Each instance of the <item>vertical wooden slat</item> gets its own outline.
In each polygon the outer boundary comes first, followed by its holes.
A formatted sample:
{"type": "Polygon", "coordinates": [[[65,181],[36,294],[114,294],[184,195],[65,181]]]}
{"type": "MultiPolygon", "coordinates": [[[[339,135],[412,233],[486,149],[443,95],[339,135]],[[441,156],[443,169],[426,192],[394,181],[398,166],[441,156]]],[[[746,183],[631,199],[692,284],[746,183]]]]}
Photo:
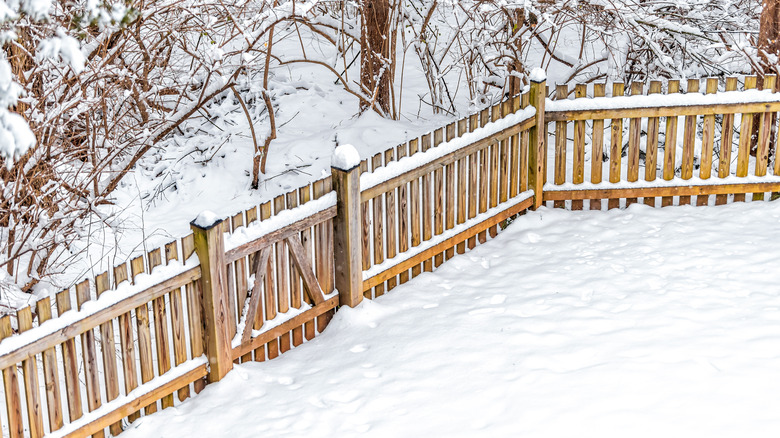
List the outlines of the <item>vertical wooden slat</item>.
{"type": "MultiPolygon", "coordinates": [[[[439,235],[443,233],[444,227],[444,169],[438,168],[433,171],[433,198],[434,202],[433,207],[433,217],[434,235],[439,235]]],[[[437,129],[434,133],[434,141],[433,146],[436,147],[442,143],[444,133],[442,129],[437,129]]],[[[444,253],[434,255],[434,266],[438,267],[444,262],[444,253]]]]}
{"type": "MultiPolygon", "coordinates": [[[[457,163],[457,223],[460,224],[464,223],[466,219],[466,213],[467,207],[466,203],[468,186],[467,173],[467,158],[461,158],[457,163]]],[[[458,121],[458,138],[468,131],[468,118],[464,118],[458,121]]],[[[465,253],[466,245],[466,241],[457,244],[457,253],[461,254],[465,253]]]]}
{"type": "MultiPolygon", "coordinates": [[[[136,327],[138,339],[138,350],[140,362],[141,382],[146,383],[154,379],[153,358],[148,303],[135,308],[136,320],[136,327]]],[[[144,261],[142,256],[131,260],[131,275],[134,281],[137,276],[144,272],[144,261]]],[[[157,405],[155,401],[144,408],[145,415],[149,415],[157,411],[157,405]]]]}
{"type": "MultiPolygon", "coordinates": [[[[660,121],[659,117],[648,117],[646,146],[645,167],[645,181],[653,181],[657,178],[658,155],[658,144],[660,121]]],[[[661,81],[654,80],[650,82],[649,91],[649,95],[661,93],[661,81]]],[[[656,199],[652,197],[645,197],[644,202],[646,205],[655,206],[656,199]]]]}
{"type": "MultiPolygon", "coordinates": [[[[22,406],[19,388],[17,371],[15,365],[2,370],[4,385],[4,389],[8,421],[8,430],[11,438],[24,438],[24,426],[22,414],[22,406]]],[[[13,332],[10,319],[10,315],[0,316],[0,340],[7,338],[12,336],[13,332]]],[[[67,290],[60,294],[68,294],[67,290]]],[[[78,385],[77,374],[75,384],[78,385]]],[[[78,386],[75,386],[77,395],[78,386]]],[[[73,400],[78,399],[74,395],[73,400]]],[[[81,416],[80,411],[77,415],[81,416]]]]}
{"type": "MultiPolygon", "coordinates": [[[[746,177],[748,174],[748,169],[750,153],[752,128],[755,114],[749,113],[747,114],[742,114],[741,120],[736,175],[738,177],[746,177]]],[[[757,85],[757,76],[747,76],[744,80],[744,90],[756,89],[757,85]]],[[[745,194],[734,194],[734,202],[740,202],[745,200],[745,194]]]]}
{"type": "MultiPolygon", "coordinates": [[[[701,162],[699,173],[699,177],[704,180],[709,179],[711,175],[712,166],[715,126],[715,115],[706,115],[703,120],[701,162]]],[[[712,94],[717,93],[718,85],[718,78],[708,78],[706,82],[706,94],[712,94]]],[[[708,204],[709,196],[705,195],[698,195],[695,203],[700,206],[708,204]]]]}
{"type": "MultiPolygon", "coordinates": [[[[101,350],[102,354],[104,378],[107,403],[119,397],[118,376],[113,321],[109,321],[100,325],[101,343],[101,350]]],[[[97,295],[98,299],[104,292],[110,288],[109,274],[105,272],[95,277],[95,282],[97,295]]],[[[110,431],[112,435],[117,435],[122,432],[121,421],[110,425],[110,431]]]]}
{"type": "MultiPolygon", "coordinates": [[[[627,162],[627,181],[632,182],[638,181],[639,177],[640,140],[641,128],[641,118],[632,118],[629,122],[629,132],[627,162]]],[[[631,85],[631,96],[638,96],[643,94],[644,83],[634,81],[631,85]]],[[[637,202],[637,198],[627,198],[626,203],[626,207],[637,202]]]]}
{"type": "MultiPolygon", "coordinates": [[[[266,271],[264,278],[264,302],[265,320],[269,320],[274,319],[277,315],[277,311],[278,307],[275,276],[276,274],[275,265],[272,257],[264,268],[266,271]]],[[[273,339],[267,343],[267,358],[272,359],[279,356],[279,339],[273,339]]],[[[260,205],[260,220],[266,220],[272,217],[272,202],[270,201],[260,205]]],[[[258,268],[263,270],[263,267],[258,268]]],[[[255,352],[256,357],[258,352],[255,352]]]]}
{"type": "MultiPolygon", "coordinates": [[[[433,186],[432,176],[430,173],[423,176],[422,181],[422,225],[423,241],[427,241],[431,239],[433,234],[433,202],[431,190],[433,186]]],[[[430,148],[431,144],[431,138],[429,134],[422,135],[420,149],[424,152],[430,148]]],[[[433,264],[431,259],[424,261],[423,266],[424,271],[428,272],[432,271],[433,264]]]]}
{"type": "MultiPolygon", "coordinates": [[[[172,340],[173,345],[175,365],[177,366],[183,363],[187,360],[185,332],[184,325],[183,305],[181,293],[181,289],[178,288],[171,291],[169,295],[170,296],[172,340]]],[[[165,246],[165,252],[166,264],[179,260],[177,242],[173,241],[165,246]]],[[[178,397],[181,402],[190,396],[189,385],[178,390],[178,397]]]]}
{"type": "MultiPolygon", "coordinates": [[[[124,386],[126,395],[138,386],[138,377],[136,365],[136,351],[132,326],[132,314],[128,312],[118,317],[118,322],[120,342],[120,347],[122,359],[122,366],[124,386]]],[[[114,283],[116,287],[128,279],[127,265],[123,263],[113,269],[114,275],[114,283]]],[[[131,423],[140,417],[140,412],[134,412],[127,417],[131,423]]]]}
{"type": "MultiPolygon", "coordinates": [[[[511,145],[511,137],[499,141],[499,185],[498,183],[499,194],[498,199],[499,203],[503,203],[507,201],[509,196],[509,157],[511,145]]],[[[510,112],[511,101],[507,100],[501,104],[501,118],[506,117],[510,112]]]]}
{"type": "MultiPolygon", "coordinates": [[[[392,189],[385,194],[385,215],[386,227],[385,231],[386,235],[386,255],[389,260],[397,255],[397,249],[396,206],[396,190],[392,189]]],[[[387,149],[384,154],[385,164],[394,161],[394,149],[387,149]]],[[[396,287],[397,283],[396,277],[387,280],[387,289],[388,291],[396,287]]]]}
{"type": "MultiPolygon", "coordinates": [[[[315,243],[316,273],[325,294],[332,292],[331,280],[332,274],[333,253],[329,251],[329,245],[333,243],[330,233],[333,228],[332,220],[329,220],[321,224],[315,226],[316,239],[315,243]]],[[[330,179],[325,180],[320,180],[315,182],[313,188],[313,198],[318,199],[330,191],[330,187],[325,185],[330,179]]],[[[327,323],[328,317],[326,313],[317,317],[316,328],[321,332],[324,327],[327,323]]],[[[257,351],[255,356],[258,361],[257,351]]]]}
{"type": "MultiPolygon", "coordinates": [[[[602,182],[603,164],[603,147],[604,125],[604,119],[593,120],[592,131],[591,176],[591,183],[598,184],[602,182]]],[[[604,97],[606,92],[606,83],[596,83],[594,86],[594,97],[604,97]]],[[[601,210],[602,199],[592,199],[589,204],[591,210],[601,210]]]]}
{"type": "MultiPolygon", "coordinates": [[[[170,353],[170,344],[168,335],[167,312],[164,295],[153,300],[152,304],[154,316],[155,344],[156,350],[158,375],[162,375],[169,371],[171,366],[170,353]]],[[[162,255],[160,249],[155,249],[148,254],[148,259],[149,272],[151,273],[154,268],[162,264],[162,255]]],[[[173,394],[168,394],[161,398],[162,409],[174,406],[173,394]]]]}
{"type": "MultiPolygon", "coordinates": [[[[51,348],[44,351],[42,355],[43,359],[44,379],[47,403],[47,411],[50,431],[56,431],[63,427],[63,414],[61,400],[61,394],[58,365],[55,348],[51,348]]],[[[50,297],[46,297],[36,303],[36,307],[39,323],[42,324],[52,318],[51,301],[50,297]]]]}
{"type": "MultiPolygon", "coordinates": [[[[623,142],[622,138],[623,126],[623,119],[611,119],[611,133],[610,156],[610,172],[609,179],[611,183],[615,183],[620,182],[622,168],[621,163],[623,142]]],[[[623,96],[624,92],[624,83],[613,83],[613,97],[623,96]]],[[[608,206],[610,209],[619,207],[619,199],[609,199],[608,206]]]]}
{"type": "MultiPolygon", "coordinates": [[[[373,245],[373,264],[375,265],[384,262],[384,226],[385,216],[383,195],[379,195],[371,200],[373,211],[372,237],[373,245]]],[[[382,154],[375,154],[371,161],[372,171],[377,169],[383,166],[383,159],[382,154]]],[[[385,291],[385,284],[379,284],[374,289],[374,296],[377,297],[383,295],[385,291]]]]}
{"type": "MultiPolygon", "coordinates": [[[[479,204],[478,208],[479,213],[487,212],[488,204],[489,178],[489,163],[490,149],[486,147],[479,151],[479,204]]],[[[480,114],[480,126],[485,126],[489,119],[489,109],[483,109],[480,114]]],[[[479,243],[485,243],[487,238],[487,233],[483,231],[478,234],[478,239],[479,243]]]]}
{"type": "MultiPolygon", "coordinates": [[[[290,293],[290,302],[291,308],[300,309],[302,305],[302,293],[303,293],[301,276],[298,269],[293,263],[289,263],[290,293]]],[[[298,196],[297,189],[286,193],[287,208],[292,209],[298,207],[298,196]]],[[[292,331],[292,346],[300,346],[303,342],[303,327],[295,327],[292,331]]]]}
{"type": "MultiPolygon", "coordinates": [[[[201,281],[199,280],[186,285],[185,290],[187,301],[187,314],[190,344],[191,357],[196,358],[201,357],[204,353],[204,341],[202,309],[203,295],[202,297],[201,281]]],[[[186,261],[195,253],[194,236],[191,234],[181,239],[182,255],[182,260],[186,261]]],[[[205,379],[200,379],[193,383],[194,392],[199,393],[205,386],[205,379]]]]}
{"type": "MultiPolygon", "coordinates": [[[[450,163],[445,166],[444,173],[445,181],[444,185],[445,195],[445,204],[444,208],[445,216],[445,229],[449,230],[454,227],[456,210],[455,205],[455,169],[456,163],[450,163]]],[[[456,124],[452,123],[447,126],[446,134],[447,136],[447,142],[455,138],[456,124]]],[[[454,248],[447,248],[445,252],[445,258],[450,260],[454,255],[454,248]]]]}
{"type": "MultiPolygon", "coordinates": [[[[421,228],[420,205],[421,198],[420,187],[420,179],[415,179],[410,182],[409,204],[411,233],[411,244],[413,248],[421,244],[421,228]]],[[[412,156],[418,151],[418,139],[412,139],[409,143],[409,155],[412,156]]],[[[421,273],[421,265],[412,266],[412,276],[415,277],[421,273]]]]}
{"type": "MultiPolygon", "coordinates": [[[[288,250],[284,241],[279,241],[275,243],[276,254],[276,298],[278,301],[278,307],[279,313],[285,313],[289,311],[290,307],[290,287],[288,279],[289,264],[288,261],[288,250]]],[[[290,341],[290,332],[282,334],[279,338],[279,352],[284,353],[291,348],[290,341]]],[[[284,195],[280,195],[273,199],[274,215],[278,215],[282,211],[286,209],[284,195]]]]}
{"type": "MultiPolygon", "coordinates": [[[[363,270],[367,270],[372,266],[371,247],[372,238],[371,225],[371,210],[370,206],[371,200],[369,200],[361,203],[362,236],[362,258],[363,270]]],[[[360,166],[361,172],[365,172],[367,169],[367,161],[363,160],[360,166]]],[[[372,298],[372,292],[371,289],[364,291],[364,298],[372,298]]]]}
{"type": "MultiPolygon", "coordinates": [[[[314,259],[314,251],[313,249],[314,241],[311,228],[307,228],[301,232],[300,236],[305,256],[311,265],[314,270],[315,268],[314,259]]],[[[308,203],[311,199],[313,186],[314,185],[310,184],[306,186],[298,189],[299,200],[301,205],[308,203]]],[[[315,322],[313,319],[304,323],[304,336],[306,340],[311,340],[315,337],[316,327],[315,322]]],[[[307,294],[303,294],[306,303],[310,305],[313,304],[311,300],[307,294]]],[[[322,277],[318,276],[315,269],[315,276],[321,284],[322,282],[322,277]]]]}
{"type": "MultiPolygon", "coordinates": [[[[756,148],[755,175],[761,177],[766,175],[767,171],[769,157],[770,141],[772,134],[772,126],[775,120],[774,113],[770,112],[760,113],[759,117],[757,147],[756,148]]],[[[776,77],[775,75],[765,75],[763,81],[762,89],[774,92],[776,77]]],[[[764,193],[753,193],[752,200],[764,200],[764,193]]]]}
{"type": "MultiPolygon", "coordinates": [[[[78,370],[79,370],[75,341],[76,340],[72,338],[62,343],[63,367],[66,390],[69,419],[72,422],[82,417],[83,413],[78,370]]],[[[72,308],[70,294],[68,290],[60,291],[56,296],[58,315],[61,316],[72,308]]],[[[6,387],[6,397],[8,397],[9,391],[6,387]]]]}
{"type": "MultiPolygon", "coordinates": [[[[520,178],[522,170],[521,164],[524,164],[520,154],[520,145],[522,133],[511,136],[510,147],[509,170],[509,197],[513,198],[519,194],[521,190],[520,185],[520,178]]],[[[513,114],[520,110],[522,102],[522,97],[519,95],[512,100],[513,107],[512,105],[511,111],[513,114]]]]}
{"type": "MultiPolygon", "coordinates": [[[[409,211],[410,207],[408,199],[408,188],[407,184],[402,184],[397,188],[398,203],[397,207],[398,217],[398,253],[405,253],[409,248],[409,211]]],[[[397,156],[399,160],[403,158],[407,155],[407,144],[402,144],[397,147],[397,156]]],[[[401,273],[399,277],[400,283],[403,284],[409,280],[409,273],[408,270],[401,273]]]]}
{"type": "MultiPolygon", "coordinates": [[[[565,184],[566,180],[567,138],[567,121],[555,121],[555,156],[554,183],[557,185],[565,184]]],[[[556,100],[566,100],[568,95],[568,85],[556,85],[556,100]]],[[[554,202],[554,208],[565,208],[565,201],[560,200],[554,202]]]]}
{"type": "MultiPolygon", "coordinates": [[[[479,156],[480,152],[475,152],[468,156],[468,218],[470,219],[476,216],[479,202],[479,195],[480,187],[478,182],[479,174],[479,156]]],[[[478,126],[478,114],[474,114],[469,117],[469,132],[473,132],[478,126]]],[[[476,245],[476,237],[472,237],[468,239],[467,244],[469,249],[473,249],[476,245]]]]}
{"type": "MultiPolygon", "coordinates": [[[[490,167],[489,194],[489,205],[491,208],[497,206],[499,202],[499,188],[499,161],[500,147],[499,142],[494,141],[489,147],[490,151],[489,162],[490,167]]],[[[494,122],[500,118],[500,113],[498,110],[498,106],[493,106],[491,114],[491,120],[494,122]]],[[[493,226],[488,229],[489,236],[496,237],[498,229],[497,226],[493,226]]]]}
{"type": "MultiPolygon", "coordinates": [[[[683,139],[683,143],[681,177],[684,181],[692,178],[693,174],[694,160],[696,137],[697,116],[685,116],[683,139]]],[[[700,79],[688,79],[686,94],[699,92],[700,79]]],[[[690,204],[691,196],[680,196],[679,201],[680,206],[690,204]]]]}
{"type": "MultiPolygon", "coordinates": [[[[97,410],[102,405],[101,398],[97,362],[96,342],[93,329],[89,329],[81,334],[82,346],[83,367],[86,384],[87,405],[90,412],[97,410]]],[[[76,285],[77,308],[80,310],[85,302],[91,301],[89,281],[86,280],[76,285]]],[[[96,438],[105,436],[104,431],[101,430],[91,435],[96,438]]]]}
{"type": "MultiPolygon", "coordinates": [[[[677,116],[666,117],[664,152],[663,175],[664,180],[671,180],[675,177],[676,167],[676,158],[677,136],[678,119],[677,116]]],[[[668,94],[679,93],[679,80],[670,80],[668,83],[668,94]]],[[[673,197],[662,197],[662,206],[668,206],[673,204],[673,197]]]]}
{"type": "MultiPolygon", "coordinates": [[[[721,137],[718,161],[718,174],[719,178],[725,178],[729,176],[731,172],[731,155],[733,143],[734,122],[735,118],[734,114],[724,114],[722,122],[721,137]]],[[[738,81],[736,77],[728,77],[726,80],[725,91],[734,91],[737,89],[738,81]]],[[[716,195],[716,205],[724,205],[727,201],[728,195],[716,195]]]]}
{"type": "MultiPolygon", "coordinates": [[[[519,151],[519,177],[520,183],[519,190],[521,193],[529,189],[528,177],[529,178],[528,172],[529,168],[528,160],[529,154],[529,130],[525,130],[520,135],[519,142],[520,140],[519,151]]],[[[521,97],[521,108],[527,108],[530,104],[530,92],[526,92],[521,97]]]]}
{"type": "MultiPolygon", "coordinates": [[[[236,303],[236,322],[240,319],[248,293],[248,288],[247,271],[246,258],[243,257],[233,263],[233,269],[235,273],[236,303]]],[[[234,231],[244,226],[244,217],[243,212],[239,212],[231,218],[231,224],[234,231]]],[[[251,353],[241,358],[242,361],[251,361],[251,353]]]]}
{"type": "MultiPolygon", "coordinates": [[[[43,416],[41,411],[40,396],[40,389],[38,375],[38,368],[36,356],[34,355],[22,362],[22,367],[28,422],[30,438],[38,438],[44,436],[43,421],[43,416]]],[[[19,333],[23,333],[33,328],[33,321],[32,310],[29,306],[17,310],[17,318],[19,333]]]]}
{"type": "MultiPolygon", "coordinates": [[[[572,182],[575,184],[580,184],[584,182],[585,139],[585,120],[574,121],[573,153],[572,174],[572,182]]],[[[575,87],[575,98],[585,98],[587,93],[587,85],[578,83],[575,87]]],[[[583,200],[572,200],[572,210],[583,210],[583,200]]]]}

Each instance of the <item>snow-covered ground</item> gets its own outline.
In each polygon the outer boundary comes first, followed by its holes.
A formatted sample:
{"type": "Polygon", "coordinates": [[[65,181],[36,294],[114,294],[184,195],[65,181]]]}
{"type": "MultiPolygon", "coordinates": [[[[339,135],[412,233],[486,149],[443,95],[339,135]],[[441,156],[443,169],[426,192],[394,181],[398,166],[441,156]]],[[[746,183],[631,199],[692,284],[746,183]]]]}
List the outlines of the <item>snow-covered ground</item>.
{"type": "Polygon", "coordinates": [[[780,202],[754,203],[712,207],[672,207],[659,210],[636,204],[626,210],[575,212],[542,208],[519,219],[495,239],[372,302],[340,310],[323,335],[274,361],[239,365],[222,382],[209,386],[194,399],[134,423],[123,437],[369,436],[373,437],[658,436],[771,436],[780,428],[780,292],[777,270],[780,235],[780,202]]]}

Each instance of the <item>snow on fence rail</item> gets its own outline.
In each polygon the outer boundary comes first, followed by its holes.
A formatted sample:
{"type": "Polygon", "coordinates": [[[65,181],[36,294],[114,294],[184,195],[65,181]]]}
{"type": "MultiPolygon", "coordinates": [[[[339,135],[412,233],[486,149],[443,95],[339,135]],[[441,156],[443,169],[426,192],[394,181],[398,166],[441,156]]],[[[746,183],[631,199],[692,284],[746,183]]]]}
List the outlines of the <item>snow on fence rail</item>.
{"type": "MultiPolygon", "coordinates": [[[[594,84],[590,99],[586,85],[575,85],[573,101],[566,86],[555,89],[558,100],[548,100],[543,77],[526,92],[360,162],[335,162],[331,176],[220,221],[207,215],[192,223],[194,233],[56,295],[56,317],[50,297],[18,312],[16,334],[10,316],[0,318],[0,355],[5,409],[0,409],[3,436],[116,436],[130,421],[180,402],[230,371],[234,362],[267,360],[304,343],[323,330],[339,305],[356,305],[365,297],[374,298],[495,235],[507,220],[545,202],[577,210],[589,199],[589,208],[613,208],[643,200],[647,204],[688,203],[696,195],[698,205],[765,198],[763,194],[780,192],[780,160],[774,160],[773,175],[767,175],[772,151],[776,157],[778,94],[755,90],[756,77],[745,78],[743,91],[737,91],[737,78],[727,78],[724,93],[717,94],[718,80],[706,80],[706,94],[698,93],[699,80],[689,80],[686,95],[678,95],[679,81],[668,82],[668,95],[661,95],[661,82],[651,82],[646,97],[643,84],[631,84],[631,96],[624,96],[623,84],[613,84],[613,97],[605,98],[606,84],[594,84]]],[[[772,90],[775,78],[767,75],[763,88],[772,90]]]]}

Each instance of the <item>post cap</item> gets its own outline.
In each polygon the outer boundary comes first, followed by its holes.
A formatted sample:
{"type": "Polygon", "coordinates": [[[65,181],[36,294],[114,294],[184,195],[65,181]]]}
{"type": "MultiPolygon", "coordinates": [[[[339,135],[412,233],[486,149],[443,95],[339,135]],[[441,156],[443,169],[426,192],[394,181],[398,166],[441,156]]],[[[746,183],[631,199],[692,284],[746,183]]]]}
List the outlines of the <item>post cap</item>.
{"type": "Polygon", "coordinates": [[[538,67],[533,69],[530,73],[529,77],[530,81],[537,83],[540,83],[546,81],[547,77],[546,76],[546,71],[543,69],[538,67]]]}
{"type": "Polygon", "coordinates": [[[191,223],[191,225],[202,229],[207,230],[212,228],[222,222],[223,219],[217,216],[217,214],[213,212],[208,210],[203,210],[191,223]]]}
{"type": "Polygon", "coordinates": [[[349,144],[346,144],[336,147],[331,159],[331,166],[344,171],[348,171],[360,165],[360,156],[355,147],[349,144]]]}

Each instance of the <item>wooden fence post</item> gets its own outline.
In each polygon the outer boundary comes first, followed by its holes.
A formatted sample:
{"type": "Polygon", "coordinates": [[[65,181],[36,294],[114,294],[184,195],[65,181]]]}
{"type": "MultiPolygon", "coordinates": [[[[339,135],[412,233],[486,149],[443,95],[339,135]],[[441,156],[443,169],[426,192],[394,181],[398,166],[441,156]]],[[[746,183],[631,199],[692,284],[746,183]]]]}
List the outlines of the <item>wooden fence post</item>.
{"type": "Polygon", "coordinates": [[[335,287],[339,291],[340,305],[355,307],[360,303],[363,297],[362,288],[362,260],[361,231],[362,217],[361,208],[359,156],[351,145],[343,145],[338,147],[334,157],[332,168],[332,183],[337,195],[337,214],[333,221],[333,233],[335,272],[335,287]],[[354,160],[337,158],[339,154],[346,155],[350,154],[354,160]]]}
{"type": "Polygon", "coordinates": [[[220,381],[232,368],[232,351],[228,320],[231,316],[228,307],[228,295],[223,229],[223,220],[212,218],[210,213],[201,213],[201,215],[190,224],[193,232],[195,250],[199,258],[201,269],[201,281],[203,297],[202,304],[203,308],[205,345],[209,363],[208,383],[220,381]]]}
{"type": "Polygon", "coordinates": [[[540,69],[535,69],[531,75],[531,82],[529,96],[530,104],[536,108],[536,123],[529,131],[529,158],[528,162],[529,168],[528,176],[529,180],[529,188],[534,191],[534,198],[533,209],[535,210],[542,205],[543,195],[543,188],[546,170],[545,168],[546,144],[545,137],[547,133],[545,118],[546,76],[545,72],[540,69]]]}

